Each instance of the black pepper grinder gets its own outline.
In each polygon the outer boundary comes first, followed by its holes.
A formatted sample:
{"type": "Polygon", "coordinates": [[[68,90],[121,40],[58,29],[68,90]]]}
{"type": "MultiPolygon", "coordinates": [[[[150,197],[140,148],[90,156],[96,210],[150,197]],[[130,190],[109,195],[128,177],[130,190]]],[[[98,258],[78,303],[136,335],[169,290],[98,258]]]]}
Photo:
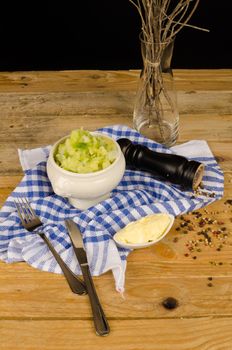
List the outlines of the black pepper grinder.
{"type": "Polygon", "coordinates": [[[198,187],[202,179],[204,170],[204,165],[201,163],[193,160],[189,160],[182,156],[173,154],[169,154],[157,152],[151,150],[147,147],[139,144],[133,144],[128,138],[122,138],[117,141],[120,146],[125,158],[127,167],[131,169],[135,169],[149,172],[155,175],[157,175],[167,180],[172,183],[181,185],[185,188],[190,188],[194,190],[198,187]]]}

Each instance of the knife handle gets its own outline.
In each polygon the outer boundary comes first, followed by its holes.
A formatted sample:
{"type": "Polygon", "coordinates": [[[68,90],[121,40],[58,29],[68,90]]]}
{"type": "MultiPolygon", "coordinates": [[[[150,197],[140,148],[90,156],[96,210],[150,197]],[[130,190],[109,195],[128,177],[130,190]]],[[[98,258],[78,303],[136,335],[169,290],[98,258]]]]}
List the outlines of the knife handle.
{"type": "Polygon", "coordinates": [[[110,331],[110,328],[107,320],[99,300],[96,291],[88,265],[87,264],[85,265],[81,265],[83,276],[86,286],[90,301],[92,310],[95,327],[97,335],[104,336],[108,335],[110,331]]]}
{"type": "Polygon", "coordinates": [[[47,245],[57,262],[62,270],[65,277],[73,293],[77,294],[82,295],[87,293],[86,288],[84,282],[75,275],[64,262],[54,248],[44,233],[40,232],[38,232],[38,233],[43,240],[47,245]]]}

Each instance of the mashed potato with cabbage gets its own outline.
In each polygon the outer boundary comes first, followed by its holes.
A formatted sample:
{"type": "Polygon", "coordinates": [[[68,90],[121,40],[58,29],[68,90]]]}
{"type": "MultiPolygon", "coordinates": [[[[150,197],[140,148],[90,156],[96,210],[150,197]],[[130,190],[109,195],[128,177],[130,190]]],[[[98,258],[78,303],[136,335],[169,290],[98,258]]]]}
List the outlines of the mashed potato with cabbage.
{"type": "Polygon", "coordinates": [[[70,136],[65,141],[58,145],[57,151],[54,156],[56,163],[62,168],[69,171],[82,174],[86,173],[90,173],[102,170],[106,168],[112,164],[115,160],[117,155],[117,149],[115,144],[113,141],[106,137],[92,134],[88,131],[81,129],[76,130],[72,131],[70,136]]]}

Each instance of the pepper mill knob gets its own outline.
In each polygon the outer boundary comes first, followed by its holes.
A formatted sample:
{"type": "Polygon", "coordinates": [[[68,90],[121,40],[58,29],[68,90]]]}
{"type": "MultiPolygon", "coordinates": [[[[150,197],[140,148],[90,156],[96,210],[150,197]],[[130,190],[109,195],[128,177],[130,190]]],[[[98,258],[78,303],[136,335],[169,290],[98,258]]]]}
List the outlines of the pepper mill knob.
{"type": "Polygon", "coordinates": [[[151,150],[147,147],[139,144],[133,144],[128,138],[122,138],[117,141],[124,155],[126,162],[128,168],[146,171],[159,176],[171,182],[172,183],[181,185],[186,188],[190,188],[194,190],[198,187],[202,179],[204,170],[204,166],[202,163],[192,160],[189,161],[188,159],[182,156],[174,154],[169,154],[157,152],[151,150]]]}

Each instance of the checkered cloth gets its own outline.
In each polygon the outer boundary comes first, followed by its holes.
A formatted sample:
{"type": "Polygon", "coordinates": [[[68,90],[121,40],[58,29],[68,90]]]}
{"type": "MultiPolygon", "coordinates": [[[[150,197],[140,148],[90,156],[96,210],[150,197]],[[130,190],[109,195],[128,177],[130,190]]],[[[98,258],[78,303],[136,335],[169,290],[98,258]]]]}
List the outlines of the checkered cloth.
{"type": "Polygon", "coordinates": [[[19,156],[25,175],[22,180],[6,201],[0,212],[0,259],[9,263],[20,261],[25,261],[30,265],[40,270],[61,273],[61,269],[43,241],[36,233],[26,231],[22,226],[14,205],[14,199],[18,197],[27,197],[31,203],[33,208],[44,224],[42,229],[62,258],[76,274],[81,274],[80,268],[74,254],[64,222],[64,218],[73,218],[83,234],[84,241],[92,275],[99,275],[111,269],[115,278],[116,290],[124,291],[126,263],[126,258],[130,251],[117,247],[112,238],[116,232],[130,222],[152,213],[167,212],[175,216],[205,206],[214,201],[221,198],[223,194],[223,174],[205,141],[193,141],[168,149],[154,142],[143,137],[137,132],[125,126],[117,125],[99,129],[99,131],[116,139],[125,137],[136,143],[142,144],[155,151],[169,153],[177,153],[204,163],[206,165],[203,181],[205,191],[216,193],[214,198],[204,196],[194,197],[192,191],[184,191],[177,185],[162,181],[148,173],[137,171],[126,170],[123,179],[112,192],[110,198],[86,210],[81,211],[71,206],[66,198],[62,198],[54,193],[46,173],[46,162],[51,146],[29,150],[19,150],[19,156]]]}

